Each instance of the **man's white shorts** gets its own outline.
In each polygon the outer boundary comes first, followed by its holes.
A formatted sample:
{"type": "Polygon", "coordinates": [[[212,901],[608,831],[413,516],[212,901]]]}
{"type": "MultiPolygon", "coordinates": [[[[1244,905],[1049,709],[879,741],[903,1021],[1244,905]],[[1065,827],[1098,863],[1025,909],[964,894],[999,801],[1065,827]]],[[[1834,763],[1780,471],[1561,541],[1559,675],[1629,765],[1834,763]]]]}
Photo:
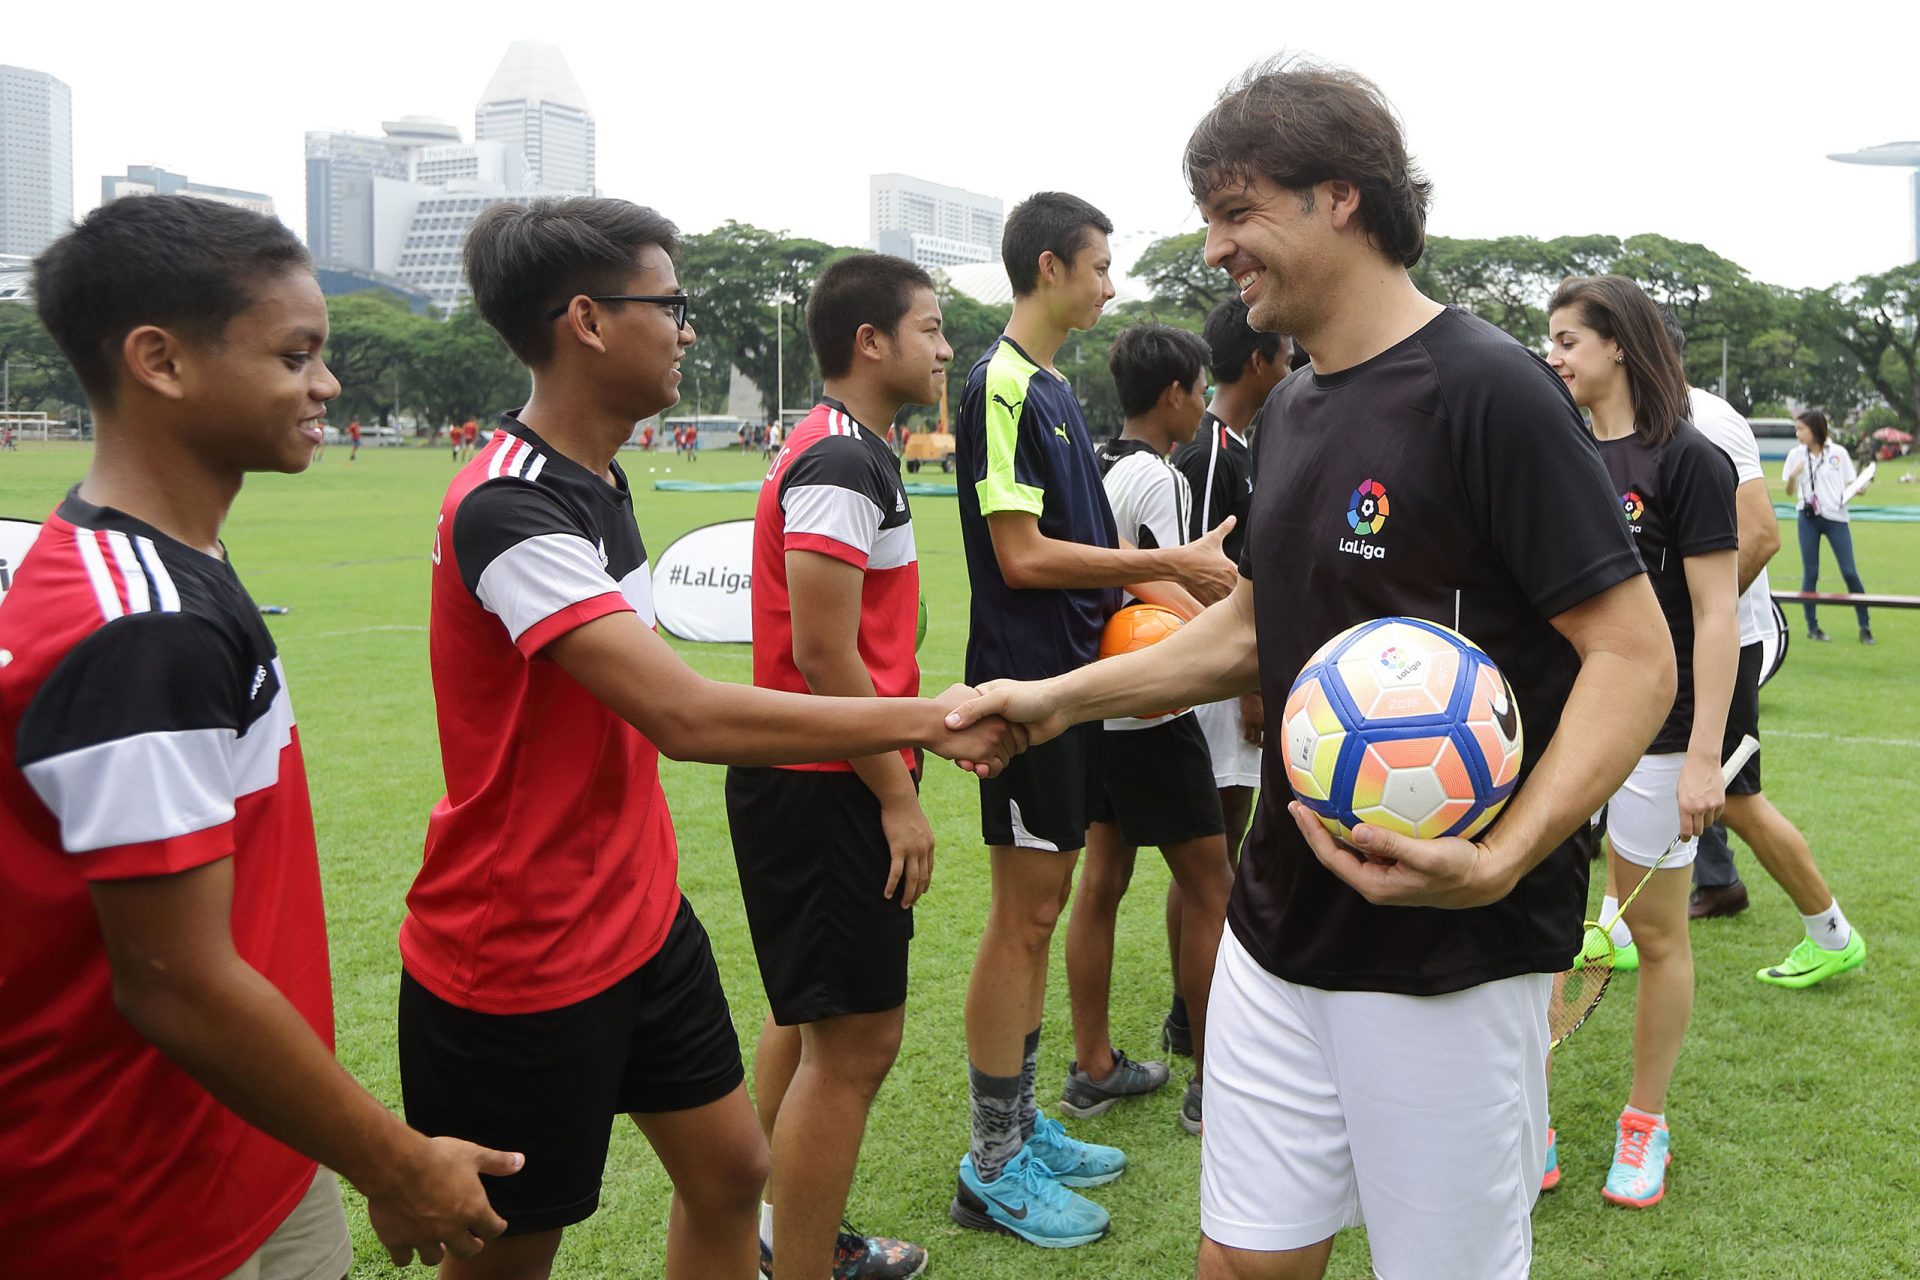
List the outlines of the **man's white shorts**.
{"type": "MultiPolygon", "coordinates": [[[[1650,868],[1680,832],[1680,818],[1677,797],[1678,779],[1686,758],[1684,753],[1642,756],[1627,779],[1609,801],[1606,810],[1608,839],[1615,853],[1628,862],[1650,868]]],[[[1697,852],[1697,839],[1682,842],[1662,866],[1665,871],[1690,866],[1697,852]]]]}
{"type": "Polygon", "coordinates": [[[1200,1221],[1206,1237],[1231,1248],[1272,1252],[1306,1247],[1350,1226],[1366,1226],[1376,1275],[1384,1280],[1519,1280],[1528,1274],[1532,1252],[1530,1216],[1544,1170],[1547,1121],[1546,1063],[1551,975],[1529,974],[1433,997],[1318,990],[1283,981],[1261,968],[1228,929],[1221,939],[1208,1014],[1200,1221]]]}
{"type": "Polygon", "coordinates": [[[1262,749],[1246,743],[1242,736],[1243,724],[1238,697],[1194,707],[1194,714],[1207,739],[1217,788],[1260,786],[1262,749]]]}

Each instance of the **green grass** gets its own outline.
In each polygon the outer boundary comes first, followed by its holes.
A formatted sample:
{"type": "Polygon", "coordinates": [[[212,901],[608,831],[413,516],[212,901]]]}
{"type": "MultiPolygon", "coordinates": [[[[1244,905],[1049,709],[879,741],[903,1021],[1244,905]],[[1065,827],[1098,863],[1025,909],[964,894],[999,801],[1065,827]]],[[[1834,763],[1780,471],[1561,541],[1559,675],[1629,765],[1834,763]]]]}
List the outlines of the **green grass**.
{"type": "MultiPolygon", "coordinates": [[[[1755,904],[1743,916],[1694,927],[1699,1001],[1671,1100],[1677,1159],[1666,1204],[1637,1216],[1604,1207],[1598,1193],[1629,1074],[1630,978],[1559,1057],[1553,1106],[1567,1181],[1535,1213],[1538,1278],[1873,1277],[1913,1274],[1912,1202],[1920,1187],[1912,1119],[1920,1113],[1920,1020],[1914,1016],[1920,890],[1912,870],[1920,801],[1912,760],[1920,750],[1920,611],[1878,614],[1879,648],[1861,649],[1844,614],[1826,620],[1835,644],[1794,643],[1785,670],[1764,692],[1767,792],[1807,833],[1842,903],[1873,944],[1865,971],[1799,994],[1761,986],[1752,971],[1783,956],[1801,932],[1790,902],[1742,853],[1755,904]]],[[[289,670],[312,782],[329,911],[341,1061],[390,1105],[399,1103],[393,1031],[398,965],[395,937],[428,810],[441,792],[425,643],[429,547],[450,461],[439,450],[367,449],[351,467],[339,448],[305,476],[250,480],[226,529],[232,557],[257,599],[293,610],[270,620],[289,670]]],[[[954,769],[934,768],[924,797],[941,843],[932,892],[918,912],[905,1050],[875,1109],[849,1212],[856,1222],[926,1243],[940,1277],[1176,1277],[1190,1274],[1197,1231],[1198,1144],[1175,1127],[1178,1087],[1074,1129],[1130,1151],[1128,1177],[1094,1194],[1115,1216],[1111,1239],[1063,1254],[960,1231],[944,1215],[967,1126],[961,1004],[989,892],[972,785],[954,769]]],[[[717,767],[667,763],[663,773],[680,834],[684,885],[710,930],[747,1055],[765,1008],[737,890],[717,767]]],[[[601,1212],[567,1235],[558,1274],[579,1277],[658,1275],[669,1188],[642,1140],[617,1125],[601,1212]]],[[[1113,1005],[1116,1042],[1141,1055],[1154,1048],[1167,989],[1159,904],[1166,870],[1144,857],[1120,929],[1113,1005]]],[[[964,641],[966,583],[952,499],[915,500],[931,624],[922,658],[929,687],[959,678],[964,641]]],[[[740,480],[760,473],[759,460],[707,453],[698,464],[633,459],[641,527],[653,552],[696,524],[751,515],[752,495],[652,493],[649,465],[683,478],[740,480]]],[[[30,446],[0,457],[0,514],[39,519],[86,465],[78,447],[30,446]]],[[[1870,591],[1920,594],[1920,527],[1855,524],[1859,566],[1870,591]]],[[[1041,1072],[1043,1103],[1071,1057],[1063,963],[1056,957],[1041,1072]]],[[[681,645],[695,667],[719,679],[749,678],[743,647],[681,645]]],[[[390,1273],[356,1202],[351,1203],[360,1278],[390,1273]]],[[[1364,1237],[1352,1232],[1337,1245],[1329,1275],[1344,1280],[1368,1275],[1364,1237]]],[[[1912,461],[1883,467],[1870,502],[1920,502],[1920,487],[1894,483],[1912,461]]],[[[1797,585],[1798,561],[1789,527],[1774,582],[1797,585]]]]}

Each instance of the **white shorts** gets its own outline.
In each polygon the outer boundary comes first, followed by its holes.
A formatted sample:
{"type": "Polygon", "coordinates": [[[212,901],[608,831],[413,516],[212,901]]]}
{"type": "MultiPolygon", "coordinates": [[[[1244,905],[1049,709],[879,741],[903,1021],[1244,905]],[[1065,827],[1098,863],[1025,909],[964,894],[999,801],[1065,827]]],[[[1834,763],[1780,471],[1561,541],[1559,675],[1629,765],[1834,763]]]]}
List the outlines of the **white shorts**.
{"type": "Polygon", "coordinates": [[[1196,706],[1193,712],[1207,739],[1216,787],[1259,787],[1261,780],[1262,749],[1245,742],[1241,735],[1242,723],[1238,697],[1218,702],[1196,706]]]}
{"type": "Polygon", "coordinates": [[[352,1246],[336,1174],[321,1166],[304,1197],[258,1251],[225,1280],[340,1280],[352,1268],[352,1246]]]}
{"type": "Polygon", "coordinates": [[[1384,1280],[1523,1280],[1533,1256],[1530,1217],[1545,1167],[1549,974],[1524,975],[1437,997],[1325,991],[1283,981],[1262,969],[1228,929],[1221,942],[1211,991],[1206,1044],[1206,1122],[1202,1154],[1201,1223],[1205,1236],[1230,1248],[1269,1252],[1308,1247],[1349,1226],[1366,1226],[1376,1275],[1384,1280]]]}
{"type": "MultiPolygon", "coordinates": [[[[1609,801],[1606,811],[1609,842],[1619,857],[1637,866],[1650,868],[1680,832],[1680,819],[1677,796],[1678,780],[1686,758],[1684,753],[1642,756],[1625,782],[1609,801]]],[[[1697,838],[1681,843],[1663,865],[1663,870],[1690,866],[1697,852],[1697,838]]]]}

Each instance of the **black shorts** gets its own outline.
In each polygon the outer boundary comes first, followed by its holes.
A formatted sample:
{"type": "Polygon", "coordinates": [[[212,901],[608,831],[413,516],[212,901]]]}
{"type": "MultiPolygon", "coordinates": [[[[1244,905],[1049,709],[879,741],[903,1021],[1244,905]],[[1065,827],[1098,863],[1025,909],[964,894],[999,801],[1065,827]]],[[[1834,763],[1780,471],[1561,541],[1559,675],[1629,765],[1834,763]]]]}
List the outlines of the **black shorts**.
{"type": "Polygon", "coordinates": [[[1092,764],[1102,726],[1096,723],[1072,726],[1058,737],[1017,755],[997,777],[979,781],[983,841],[990,846],[1008,846],[1057,851],[1076,851],[1084,847],[1088,819],[1092,764]]]}
{"type": "Polygon", "coordinates": [[[406,1120],[428,1136],[453,1136],[491,1148],[525,1153],[525,1166],[511,1177],[482,1177],[494,1210],[509,1221],[508,1236],[545,1231],[581,1222],[596,1210],[613,1119],[619,1114],[682,1111],[716,1102],[740,1086],[744,1077],[737,1039],[706,933],[684,896],[666,940],[654,957],[610,988],[569,1006],[527,1014],[490,1015],[448,1004],[403,971],[399,1001],[398,1045],[406,1120]]]}
{"type": "MultiPolygon", "coordinates": [[[[1745,734],[1759,740],[1759,693],[1764,647],[1758,642],[1741,647],[1735,683],[1726,721],[1722,758],[1728,758],[1745,734]]],[[[1756,751],[1725,789],[1729,795],[1753,795],[1761,792],[1761,753],[1756,751]]]]}
{"type": "Polygon", "coordinates": [[[1196,717],[1189,712],[1152,727],[1124,730],[1105,728],[1099,735],[1092,773],[1091,821],[1116,823],[1126,844],[1137,846],[1167,846],[1198,838],[1225,834],[1224,816],[1214,776],[1209,745],[1196,717]]]}
{"type": "Polygon", "coordinates": [[[838,1015],[879,1012],[903,1005],[907,986],[908,944],[914,933],[912,910],[900,906],[900,889],[890,898],[883,896],[891,858],[877,799],[856,773],[733,767],[727,772],[726,801],[741,889],[756,955],[774,1019],[783,1026],[807,1023],[838,1015]]]}

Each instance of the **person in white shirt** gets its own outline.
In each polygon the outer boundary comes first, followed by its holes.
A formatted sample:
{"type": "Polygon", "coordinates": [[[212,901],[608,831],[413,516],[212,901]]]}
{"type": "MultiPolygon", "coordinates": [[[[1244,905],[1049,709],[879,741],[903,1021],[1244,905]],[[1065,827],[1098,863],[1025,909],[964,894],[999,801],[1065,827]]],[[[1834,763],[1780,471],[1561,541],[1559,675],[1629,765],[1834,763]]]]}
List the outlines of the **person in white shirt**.
{"type": "MultiPolygon", "coordinates": [[[[1232,880],[1224,816],[1205,730],[1191,709],[1183,709],[1144,718],[1109,718],[1097,739],[1086,849],[1068,929],[1067,960],[1076,1054],[1062,1093],[1061,1110],[1080,1119],[1100,1114],[1121,1097],[1158,1088],[1171,1074],[1159,1061],[1131,1064],[1111,1045],[1108,1013],[1117,913],[1141,845],[1158,846],[1180,891],[1181,915],[1174,966],[1192,1034],[1194,1074],[1182,1097],[1178,1121],[1188,1133],[1201,1133],[1205,1019],[1232,880]],[[1138,1083],[1121,1089],[1109,1081],[1134,1073],[1138,1083]]],[[[1119,537],[1140,548],[1177,547],[1192,540],[1189,480],[1167,460],[1173,448],[1193,442],[1205,415],[1208,347],[1197,334],[1162,324],[1140,324],[1123,329],[1111,347],[1109,364],[1125,419],[1121,435],[1098,446],[1097,460],[1119,537]]],[[[1196,601],[1162,600],[1189,617],[1199,612],[1196,601]]]]}
{"type": "MultiPolygon", "coordinates": [[[[1865,937],[1847,920],[1817,867],[1805,835],[1764,796],[1761,784],[1761,755],[1755,754],[1727,786],[1723,818],[1701,835],[1689,908],[1689,918],[1736,914],[1748,906],[1748,894],[1735,869],[1725,833],[1730,826],[1751,848],[1763,867],[1792,899],[1803,920],[1806,936],[1782,962],[1756,972],[1759,981],[1796,990],[1859,967],[1867,955],[1865,937]]],[[[1740,659],[1726,727],[1728,753],[1744,734],[1760,740],[1758,696],[1763,634],[1774,626],[1765,563],[1781,546],[1752,428],[1723,398],[1689,386],[1689,416],[1695,426],[1732,460],[1736,472],[1737,584],[1742,592],[1735,610],[1740,631],[1740,659]]],[[[1674,318],[1662,310],[1670,338],[1684,350],[1684,335],[1674,318]]]]}
{"type": "MultiPolygon", "coordinates": [[[[1826,416],[1815,408],[1795,414],[1795,434],[1800,443],[1788,454],[1781,478],[1796,502],[1800,548],[1803,563],[1802,592],[1815,591],[1819,572],[1819,544],[1823,536],[1831,543],[1840,571],[1849,591],[1861,595],[1866,591],[1855,568],[1847,504],[1847,487],[1855,481],[1855,466],[1844,448],[1830,440],[1826,416]]],[[[1814,603],[1803,604],[1809,639],[1826,642],[1829,638],[1819,627],[1814,603]]],[[[1861,644],[1874,644],[1867,606],[1855,605],[1861,644]]]]}

